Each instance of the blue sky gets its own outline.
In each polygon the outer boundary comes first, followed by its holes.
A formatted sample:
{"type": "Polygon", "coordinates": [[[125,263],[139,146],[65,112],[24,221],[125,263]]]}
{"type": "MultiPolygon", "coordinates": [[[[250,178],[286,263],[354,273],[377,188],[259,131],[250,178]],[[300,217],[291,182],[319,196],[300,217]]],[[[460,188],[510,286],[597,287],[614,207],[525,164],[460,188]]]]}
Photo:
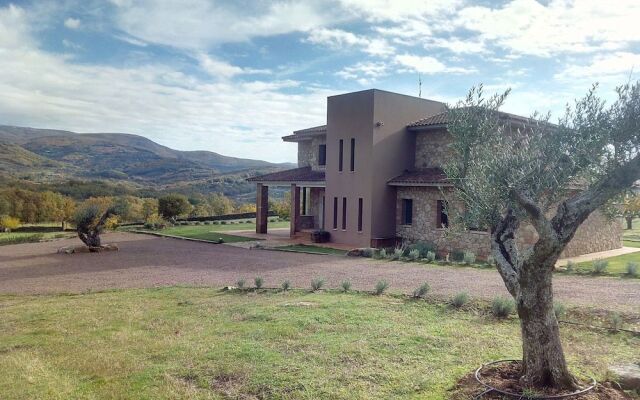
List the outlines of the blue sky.
{"type": "Polygon", "coordinates": [[[617,0],[614,5],[600,0],[552,1],[519,0],[498,2],[454,0],[448,1],[370,0],[292,1],[136,0],[0,1],[0,124],[66,129],[82,132],[128,132],[142,135],[173,148],[185,150],[205,149],[233,156],[295,162],[295,145],[282,143],[279,138],[294,130],[326,122],[326,96],[373,87],[417,96],[419,75],[422,80],[422,96],[451,103],[464,96],[470,87],[483,82],[488,93],[513,88],[504,110],[524,115],[539,111],[559,116],[566,103],[585,93],[592,83],[599,82],[601,94],[612,99],[614,87],[640,75],[640,1],[617,0]]]}

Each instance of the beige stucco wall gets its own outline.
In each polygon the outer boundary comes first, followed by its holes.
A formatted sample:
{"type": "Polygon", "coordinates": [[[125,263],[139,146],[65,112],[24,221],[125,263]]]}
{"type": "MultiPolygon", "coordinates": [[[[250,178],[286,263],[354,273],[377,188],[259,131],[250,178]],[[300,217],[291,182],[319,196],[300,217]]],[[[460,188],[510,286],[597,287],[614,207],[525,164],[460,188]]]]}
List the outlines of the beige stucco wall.
{"type": "Polygon", "coordinates": [[[448,146],[451,140],[451,139],[445,130],[439,130],[437,131],[430,131],[416,132],[415,157],[415,168],[418,169],[444,166],[447,162],[452,152],[448,146]]]}
{"type": "MultiPolygon", "coordinates": [[[[409,242],[422,241],[432,242],[437,245],[441,253],[450,252],[454,250],[472,251],[479,257],[483,258],[490,254],[490,239],[488,233],[482,232],[468,232],[445,238],[444,230],[436,227],[437,214],[437,200],[444,200],[439,189],[428,187],[398,187],[396,209],[397,235],[409,242]],[[413,225],[401,225],[402,199],[413,199],[413,225]]],[[[560,257],[568,257],[614,249],[622,247],[622,230],[618,219],[611,220],[607,218],[600,212],[596,211],[582,224],[560,257]]],[[[537,241],[537,235],[534,228],[530,224],[524,223],[518,231],[518,242],[522,249],[532,245],[537,241]]]]}

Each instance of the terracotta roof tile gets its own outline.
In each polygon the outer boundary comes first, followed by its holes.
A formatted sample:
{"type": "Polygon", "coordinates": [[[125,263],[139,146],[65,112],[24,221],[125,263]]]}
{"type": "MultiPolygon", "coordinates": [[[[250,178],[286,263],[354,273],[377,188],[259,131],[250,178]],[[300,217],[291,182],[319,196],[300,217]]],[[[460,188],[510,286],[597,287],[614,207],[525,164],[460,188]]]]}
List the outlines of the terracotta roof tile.
{"type": "Polygon", "coordinates": [[[422,185],[448,185],[450,184],[444,172],[441,168],[428,168],[412,171],[406,171],[402,174],[390,180],[388,183],[393,186],[401,186],[422,185]]]}
{"type": "Polygon", "coordinates": [[[254,177],[247,179],[250,182],[293,182],[291,183],[300,182],[321,182],[325,181],[325,171],[315,171],[308,167],[304,167],[281,171],[254,177]]]}

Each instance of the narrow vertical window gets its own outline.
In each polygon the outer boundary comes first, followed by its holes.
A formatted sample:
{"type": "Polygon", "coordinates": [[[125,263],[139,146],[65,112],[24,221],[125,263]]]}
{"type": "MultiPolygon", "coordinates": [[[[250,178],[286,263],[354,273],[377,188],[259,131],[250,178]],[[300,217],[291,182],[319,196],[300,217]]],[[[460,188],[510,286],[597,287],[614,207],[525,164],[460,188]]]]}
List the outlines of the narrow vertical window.
{"type": "Polygon", "coordinates": [[[320,145],[319,146],[318,163],[321,167],[322,166],[326,165],[326,144],[322,144],[320,145]]]}
{"type": "Polygon", "coordinates": [[[411,225],[412,223],[413,207],[413,200],[411,199],[402,199],[402,224],[405,225],[411,225]]]}
{"type": "Polygon", "coordinates": [[[363,199],[361,198],[359,198],[358,203],[358,230],[360,233],[363,229],[363,199]]]}
{"type": "Polygon", "coordinates": [[[351,138],[351,152],[350,157],[351,155],[350,162],[350,170],[352,173],[355,169],[355,138],[351,138]]]}
{"type": "Polygon", "coordinates": [[[302,215],[307,215],[307,188],[303,187],[302,190],[302,215]]]}
{"type": "Polygon", "coordinates": [[[336,197],[334,197],[333,206],[333,229],[337,229],[338,223],[338,198],[336,197]]]}
{"type": "Polygon", "coordinates": [[[344,142],[341,138],[339,141],[339,171],[342,172],[343,170],[343,152],[344,142]]]}
{"type": "Polygon", "coordinates": [[[323,194],[322,199],[322,208],[321,225],[321,229],[325,229],[325,197],[323,194]]]}
{"type": "Polygon", "coordinates": [[[446,202],[443,200],[438,200],[437,203],[437,223],[436,227],[439,228],[448,228],[449,224],[447,212],[446,207],[446,202]]]}
{"type": "Polygon", "coordinates": [[[342,202],[342,229],[345,230],[346,230],[347,222],[347,198],[345,197],[343,197],[342,202]]]}

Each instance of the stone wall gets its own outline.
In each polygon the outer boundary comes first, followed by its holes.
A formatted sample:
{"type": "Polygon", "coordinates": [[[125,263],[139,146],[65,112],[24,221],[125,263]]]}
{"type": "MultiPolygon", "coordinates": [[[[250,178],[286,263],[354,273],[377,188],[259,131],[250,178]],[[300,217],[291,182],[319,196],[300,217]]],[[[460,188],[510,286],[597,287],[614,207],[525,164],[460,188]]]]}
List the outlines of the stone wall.
{"type": "MultiPolygon", "coordinates": [[[[455,250],[471,251],[481,258],[485,258],[490,252],[490,238],[488,233],[482,232],[469,231],[446,238],[444,229],[436,227],[437,215],[437,200],[443,200],[443,196],[439,189],[428,187],[397,187],[397,204],[396,212],[397,236],[408,242],[424,241],[436,243],[441,254],[455,250]],[[411,225],[402,225],[402,199],[413,199],[413,220],[411,225]]],[[[614,249],[622,247],[622,230],[618,219],[611,220],[607,218],[600,212],[596,211],[583,223],[560,257],[569,257],[614,249]]],[[[534,228],[529,224],[523,223],[518,232],[518,240],[522,250],[537,242],[537,235],[534,228]]]]}
{"type": "Polygon", "coordinates": [[[326,166],[321,166],[318,164],[319,160],[319,144],[326,144],[326,134],[321,136],[316,136],[309,140],[305,140],[298,142],[298,166],[300,167],[311,166],[313,170],[324,170],[326,166]]]}
{"type": "Polygon", "coordinates": [[[309,205],[308,214],[314,216],[314,220],[313,229],[322,229],[322,199],[324,195],[324,188],[310,188],[309,198],[309,205]]]}
{"type": "Polygon", "coordinates": [[[415,168],[419,169],[435,167],[442,167],[447,161],[452,151],[447,147],[451,140],[446,131],[442,130],[438,131],[416,132],[416,141],[415,168]]]}

